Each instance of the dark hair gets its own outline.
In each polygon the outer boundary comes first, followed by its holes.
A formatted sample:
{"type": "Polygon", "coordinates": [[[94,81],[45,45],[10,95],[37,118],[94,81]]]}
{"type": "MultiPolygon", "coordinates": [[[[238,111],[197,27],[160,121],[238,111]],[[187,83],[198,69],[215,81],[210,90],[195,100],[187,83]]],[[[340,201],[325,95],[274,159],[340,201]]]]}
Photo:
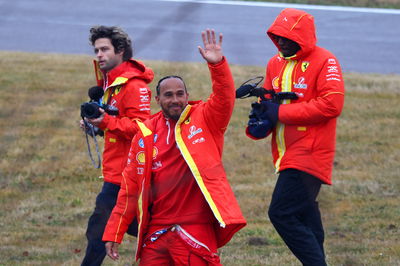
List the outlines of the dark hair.
{"type": "Polygon", "coordinates": [[[166,76],[162,78],[158,81],[158,83],[156,87],[156,91],[157,95],[160,95],[160,86],[161,82],[167,79],[171,78],[175,78],[181,80],[184,86],[185,91],[187,92],[187,89],[185,83],[181,77],[180,76],[172,75],[168,75],[170,76],[166,76]]]}
{"type": "Polygon", "coordinates": [[[109,26],[111,27],[101,25],[99,26],[95,26],[90,29],[90,35],[89,39],[92,45],[94,46],[95,41],[100,38],[109,38],[115,50],[115,53],[120,53],[118,52],[124,51],[123,56],[123,61],[127,61],[133,56],[132,45],[131,39],[129,38],[128,34],[124,32],[121,28],[114,26],[109,26]]]}

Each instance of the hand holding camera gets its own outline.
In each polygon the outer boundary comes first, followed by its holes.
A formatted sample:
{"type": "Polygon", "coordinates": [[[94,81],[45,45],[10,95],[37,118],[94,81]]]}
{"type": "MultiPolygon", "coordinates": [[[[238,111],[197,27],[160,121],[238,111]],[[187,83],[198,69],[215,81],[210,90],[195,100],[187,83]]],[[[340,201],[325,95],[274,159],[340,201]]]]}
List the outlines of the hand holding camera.
{"type": "Polygon", "coordinates": [[[273,128],[274,124],[271,122],[266,113],[264,105],[261,103],[256,102],[252,103],[252,108],[249,115],[248,128],[248,132],[254,137],[259,139],[267,136],[269,131],[273,128]]]}
{"type": "Polygon", "coordinates": [[[254,109],[257,110],[255,113],[259,118],[263,120],[267,120],[268,119],[271,123],[273,127],[275,126],[278,120],[279,106],[281,105],[278,103],[276,103],[270,100],[263,100],[260,102],[256,102],[252,104],[252,112],[254,109]]]}
{"type": "Polygon", "coordinates": [[[92,118],[86,117],[85,116],[85,120],[92,125],[96,127],[98,127],[104,118],[105,111],[101,107],[96,110],[97,113],[99,113],[95,115],[97,116],[92,118]]]}
{"type": "Polygon", "coordinates": [[[81,105],[81,115],[82,119],[80,122],[80,126],[85,132],[86,139],[88,151],[89,156],[93,164],[96,168],[100,168],[101,162],[101,158],[98,144],[96,139],[96,135],[104,136],[104,132],[97,127],[103,121],[105,113],[107,113],[110,115],[118,115],[119,113],[116,107],[101,103],[101,100],[104,94],[103,88],[98,86],[93,86],[88,91],[88,95],[91,101],[86,102],[81,105]],[[90,148],[89,139],[88,135],[92,137],[93,139],[97,155],[97,163],[94,159],[90,148]]]}
{"type": "Polygon", "coordinates": [[[113,106],[101,103],[101,99],[104,94],[103,88],[98,86],[93,86],[88,91],[88,95],[91,101],[86,102],[81,105],[81,117],[82,117],[86,132],[93,137],[93,136],[98,135],[102,136],[104,135],[103,131],[98,128],[98,127],[104,118],[104,113],[111,115],[118,115],[119,113],[117,108],[113,106]]]}
{"type": "Polygon", "coordinates": [[[278,121],[279,106],[282,101],[286,99],[295,100],[299,98],[295,92],[279,92],[277,93],[273,90],[267,90],[262,87],[258,87],[258,86],[264,78],[260,76],[259,77],[253,78],[243,83],[236,91],[236,97],[241,99],[256,96],[260,101],[251,103],[252,108],[249,115],[248,128],[248,132],[253,136],[257,138],[263,138],[267,136],[269,131],[274,127],[278,121]]]}

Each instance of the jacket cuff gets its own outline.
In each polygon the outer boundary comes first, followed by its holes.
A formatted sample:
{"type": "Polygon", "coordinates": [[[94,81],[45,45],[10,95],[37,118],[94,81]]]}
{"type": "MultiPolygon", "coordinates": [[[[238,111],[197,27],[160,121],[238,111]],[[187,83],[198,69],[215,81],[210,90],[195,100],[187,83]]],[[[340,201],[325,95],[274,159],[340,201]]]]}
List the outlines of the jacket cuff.
{"type": "Polygon", "coordinates": [[[213,64],[214,63],[208,63],[208,66],[212,68],[216,68],[226,63],[227,61],[224,55],[222,59],[222,60],[217,63],[213,64]]]}
{"type": "Polygon", "coordinates": [[[110,114],[109,116],[106,112],[104,115],[104,117],[102,121],[99,125],[98,128],[99,128],[104,131],[106,128],[107,130],[107,126],[110,120],[110,114]]]}
{"type": "Polygon", "coordinates": [[[122,243],[122,238],[118,237],[117,238],[104,235],[103,234],[102,241],[105,242],[114,242],[120,244],[122,243]]]}

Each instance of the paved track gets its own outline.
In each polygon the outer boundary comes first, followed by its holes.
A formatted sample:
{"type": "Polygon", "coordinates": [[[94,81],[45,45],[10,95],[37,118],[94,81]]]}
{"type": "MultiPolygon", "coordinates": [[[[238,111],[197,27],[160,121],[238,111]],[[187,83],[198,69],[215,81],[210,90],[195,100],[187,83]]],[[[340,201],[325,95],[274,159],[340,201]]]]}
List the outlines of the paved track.
{"type": "Polygon", "coordinates": [[[317,26],[318,44],[334,52],[339,59],[345,72],[378,73],[393,73],[400,74],[400,66],[397,57],[400,40],[400,10],[334,8],[326,9],[320,6],[300,6],[265,3],[221,1],[174,1],[118,0],[114,1],[96,0],[73,0],[63,1],[41,0],[0,0],[0,50],[12,50],[34,52],[46,52],[84,54],[92,54],[88,39],[88,28],[94,24],[118,25],[126,29],[133,38],[136,58],[175,61],[202,61],[197,50],[197,45],[201,44],[199,32],[207,27],[213,28],[224,33],[224,50],[231,63],[245,65],[265,65],[267,61],[276,51],[270,40],[266,38],[265,31],[282,8],[290,6],[303,9],[314,15],[317,26]]]}

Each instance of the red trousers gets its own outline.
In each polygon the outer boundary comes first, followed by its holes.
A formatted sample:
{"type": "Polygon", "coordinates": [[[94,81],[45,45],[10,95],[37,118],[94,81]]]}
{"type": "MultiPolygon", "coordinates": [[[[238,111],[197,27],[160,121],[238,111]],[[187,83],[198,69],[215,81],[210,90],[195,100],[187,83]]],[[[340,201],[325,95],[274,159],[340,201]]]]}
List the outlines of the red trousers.
{"type": "MultiPolygon", "coordinates": [[[[147,241],[142,251],[139,265],[143,266],[154,265],[164,265],[189,266],[187,265],[196,266],[221,266],[219,256],[215,253],[208,249],[208,247],[199,242],[181,227],[179,226],[173,226],[160,236],[159,236],[155,242],[147,241]]],[[[215,235],[210,235],[211,239],[215,239],[215,235]]],[[[205,234],[210,233],[205,230],[205,234]]]]}

